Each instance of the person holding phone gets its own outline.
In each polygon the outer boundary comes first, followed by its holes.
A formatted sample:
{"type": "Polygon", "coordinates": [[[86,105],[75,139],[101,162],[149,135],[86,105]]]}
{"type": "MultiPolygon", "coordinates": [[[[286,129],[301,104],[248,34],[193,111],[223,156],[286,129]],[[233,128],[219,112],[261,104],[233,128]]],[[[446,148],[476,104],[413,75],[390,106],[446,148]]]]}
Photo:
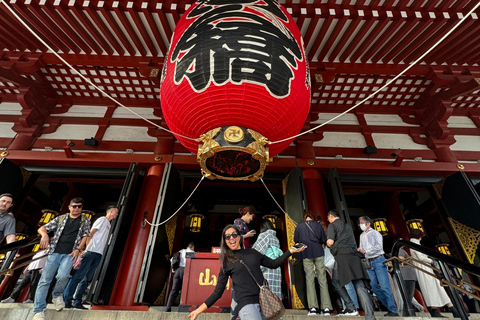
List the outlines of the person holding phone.
{"type": "Polygon", "coordinates": [[[227,225],[222,232],[221,244],[220,265],[221,265],[216,286],[214,292],[207,298],[203,304],[189,314],[190,320],[195,320],[199,314],[206,310],[216,302],[222,296],[228,282],[228,277],[232,278],[233,289],[235,290],[240,315],[241,319],[248,320],[265,320],[259,305],[259,297],[260,289],[246,267],[242,262],[247,265],[250,269],[257,282],[263,283],[263,276],[260,267],[264,266],[271,269],[275,269],[282,265],[287,258],[293,253],[304,251],[304,248],[298,249],[292,247],[275,260],[273,260],[253,249],[249,248],[242,248],[241,243],[240,230],[234,225],[227,225]]]}
{"type": "Polygon", "coordinates": [[[234,221],[234,225],[240,230],[240,234],[243,238],[245,248],[251,248],[252,244],[250,242],[250,238],[256,234],[256,230],[249,230],[248,224],[252,222],[255,216],[255,210],[252,206],[247,206],[239,209],[240,218],[238,218],[234,221]]]}
{"type": "Polygon", "coordinates": [[[308,307],[309,309],[308,315],[322,315],[329,316],[332,309],[331,299],[329,293],[324,262],[324,248],[327,238],[322,226],[314,220],[314,215],[312,211],[306,211],[303,217],[303,221],[298,224],[294,233],[294,240],[297,244],[299,242],[306,245],[306,250],[300,253],[299,257],[304,269],[306,278],[307,294],[308,307]],[[321,310],[319,307],[315,285],[315,277],[317,278],[320,287],[321,305],[321,310]]]}

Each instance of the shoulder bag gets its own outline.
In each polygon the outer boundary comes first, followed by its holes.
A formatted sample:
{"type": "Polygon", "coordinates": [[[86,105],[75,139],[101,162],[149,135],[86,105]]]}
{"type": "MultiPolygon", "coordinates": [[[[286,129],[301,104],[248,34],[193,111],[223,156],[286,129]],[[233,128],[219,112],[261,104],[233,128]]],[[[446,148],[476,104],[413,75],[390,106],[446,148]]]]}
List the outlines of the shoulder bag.
{"type": "Polygon", "coordinates": [[[285,308],[282,302],[278,296],[272,292],[268,285],[268,281],[264,280],[263,286],[260,285],[253,275],[250,269],[243,260],[239,261],[245,266],[257,285],[260,289],[259,297],[259,301],[260,307],[265,318],[269,320],[277,320],[281,318],[285,312],[285,308]]]}

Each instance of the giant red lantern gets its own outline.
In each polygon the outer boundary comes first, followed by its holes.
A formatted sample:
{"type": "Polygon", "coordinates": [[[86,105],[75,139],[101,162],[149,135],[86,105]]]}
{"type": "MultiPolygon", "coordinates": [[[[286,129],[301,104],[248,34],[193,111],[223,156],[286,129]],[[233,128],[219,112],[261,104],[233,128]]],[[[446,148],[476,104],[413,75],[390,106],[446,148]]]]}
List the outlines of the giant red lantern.
{"type": "Polygon", "coordinates": [[[289,138],[299,133],[309,112],[310,100],[310,80],[301,35],[292,17],[274,0],[211,0],[197,2],[190,7],[177,24],[164,65],[161,87],[161,101],[163,113],[169,127],[174,133],[193,138],[201,138],[203,145],[177,135],[177,139],[192,152],[196,153],[204,174],[211,178],[217,177],[231,180],[244,179],[255,180],[262,174],[267,160],[285,149],[293,140],[272,144],[266,149],[265,143],[289,138]]]}

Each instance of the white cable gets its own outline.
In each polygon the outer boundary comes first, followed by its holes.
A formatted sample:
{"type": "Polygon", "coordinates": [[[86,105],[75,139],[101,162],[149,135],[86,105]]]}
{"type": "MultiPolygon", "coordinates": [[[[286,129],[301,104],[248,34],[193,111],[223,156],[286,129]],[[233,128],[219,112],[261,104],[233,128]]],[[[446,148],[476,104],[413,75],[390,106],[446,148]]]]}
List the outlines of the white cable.
{"type": "Polygon", "coordinates": [[[203,181],[204,177],[203,175],[202,177],[195,188],[194,189],[185,201],[178,209],[175,213],[172,214],[169,218],[162,222],[158,224],[154,224],[150,223],[145,217],[144,221],[153,227],[157,227],[162,225],[166,223],[176,215],[183,207],[188,201],[194,193],[199,186],[202,181],[203,181]]]}
{"type": "Polygon", "coordinates": [[[90,85],[96,89],[104,96],[108,98],[121,107],[125,108],[127,110],[138,117],[160,129],[178,136],[194,141],[198,138],[193,138],[182,135],[171,131],[167,129],[162,127],[137,113],[124,105],[111,96],[96,85],[78,71],[49,46],[46,42],[31,29],[9,5],[4,1],[0,0],[0,3],[3,3],[4,5],[28,31],[30,31],[33,35],[71,70],[80,77],[86,82],[90,85]]]}
{"type": "Polygon", "coordinates": [[[260,178],[260,180],[271,197],[283,213],[296,225],[298,224],[290,217],[288,213],[283,210],[283,209],[276,200],[273,196],[268,188],[264,182],[262,178],[260,178]]]}
{"type": "Polygon", "coordinates": [[[271,144],[280,143],[288,140],[293,139],[306,134],[315,130],[335,120],[349,112],[373,97],[396,80],[411,68],[418,63],[435,48],[447,37],[465,21],[480,5],[480,0],[456,25],[450,30],[436,43],[432,46],[423,54],[399,74],[385,84],[376,91],[367,97],[350,108],[329,120],[313,128],[301,133],[294,136],[276,141],[270,142],[268,143],[271,144]]]}

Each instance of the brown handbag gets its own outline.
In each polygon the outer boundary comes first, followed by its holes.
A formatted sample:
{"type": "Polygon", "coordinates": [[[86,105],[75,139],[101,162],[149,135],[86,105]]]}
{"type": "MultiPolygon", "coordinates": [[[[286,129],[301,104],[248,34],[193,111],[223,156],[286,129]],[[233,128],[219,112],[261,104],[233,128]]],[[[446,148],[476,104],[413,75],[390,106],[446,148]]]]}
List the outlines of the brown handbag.
{"type": "Polygon", "coordinates": [[[276,294],[272,292],[268,285],[268,283],[265,279],[263,286],[259,284],[253,275],[249,267],[241,260],[239,261],[245,266],[256,283],[260,289],[259,297],[259,301],[260,307],[265,318],[269,320],[278,320],[283,316],[285,312],[285,308],[281,300],[276,294]]]}

